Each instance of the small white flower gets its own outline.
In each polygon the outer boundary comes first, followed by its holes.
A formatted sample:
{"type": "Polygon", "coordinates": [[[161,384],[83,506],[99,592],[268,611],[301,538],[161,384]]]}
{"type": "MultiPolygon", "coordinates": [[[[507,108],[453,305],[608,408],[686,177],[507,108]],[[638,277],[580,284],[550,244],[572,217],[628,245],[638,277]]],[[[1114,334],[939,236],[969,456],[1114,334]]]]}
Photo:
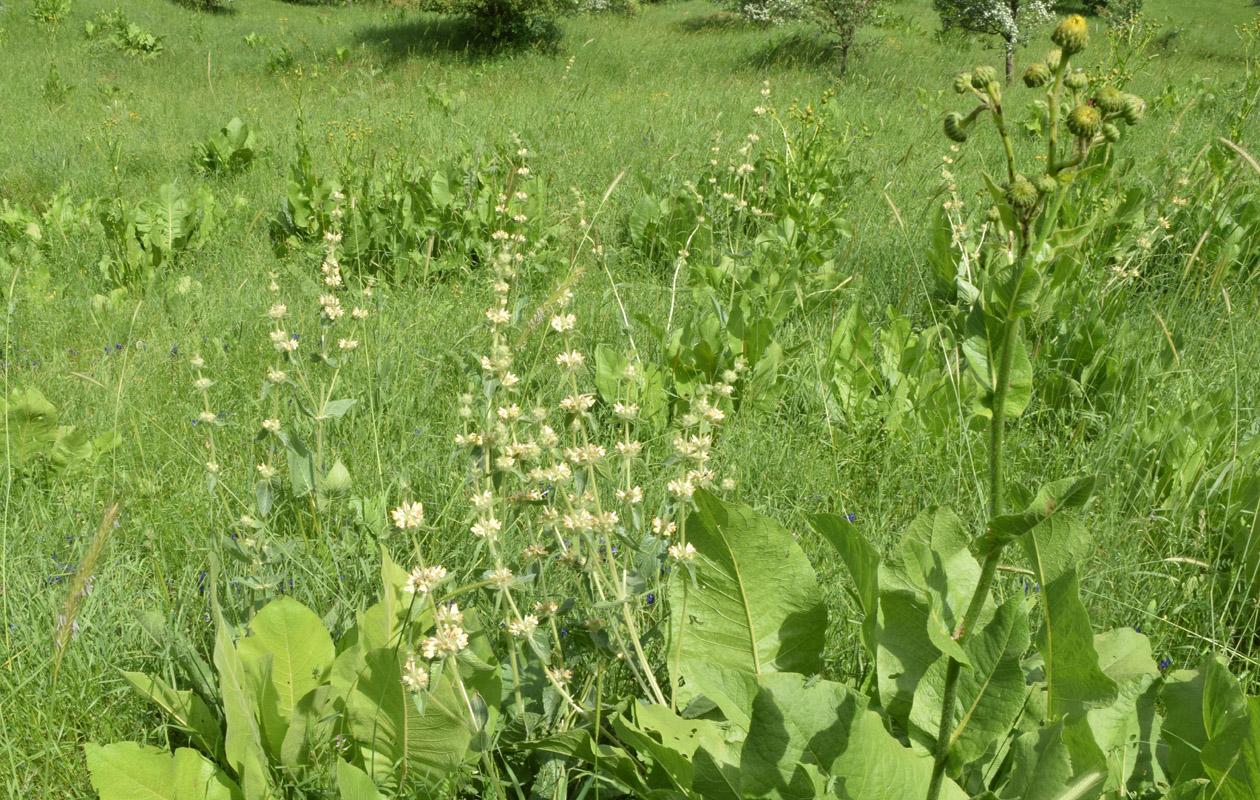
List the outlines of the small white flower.
{"type": "Polygon", "coordinates": [[[522,619],[516,620],[509,624],[509,631],[513,636],[520,637],[527,636],[533,632],[538,626],[538,618],[531,614],[524,616],[522,619]]]}
{"type": "Polygon", "coordinates": [[[565,369],[571,370],[575,370],[583,364],[584,360],[584,356],[578,350],[574,350],[567,352],[563,352],[557,355],[556,360],[557,365],[565,369]]]}
{"type": "Polygon", "coordinates": [[[281,424],[279,418],[270,418],[264,420],[262,424],[263,428],[268,432],[274,434],[279,432],[281,428],[281,424]]]}
{"type": "Polygon", "coordinates": [[[681,562],[689,562],[693,560],[696,554],[696,550],[691,543],[686,543],[685,546],[676,545],[671,545],[668,549],[669,555],[675,560],[681,562]]]}
{"type": "Polygon", "coordinates": [[[480,538],[488,539],[492,541],[496,539],[498,534],[502,528],[502,522],[496,519],[492,517],[488,518],[480,518],[471,528],[472,533],[480,538]]]}
{"type": "Polygon", "coordinates": [[[492,583],[501,588],[505,587],[513,581],[514,576],[510,568],[502,567],[490,573],[489,579],[492,583]]]}
{"type": "Polygon", "coordinates": [[[689,478],[670,480],[667,485],[669,492],[679,499],[690,498],[694,495],[695,486],[689,478]]]}
{"type": "Polygon", "coordinates": [[[403,672],[403,681],[409,690],[416,692],[423,690],[428,686],[429,676],[426,670],[418,665],[414,656],[410,656],[405,664],[403,672]]]}
{"type": "Polygon", "coordinates": [[[197,391],[204,392],[213,385],[213,381],[207,378],[202,377],[195,380],[193,385],[197,391]]]}
{"type": "Polygon", "coordinates": [[[198,414],[198,420],[203,423],[212,423],[216,421],[217,417],[213,412],[207,411],[203,411],[198,414]]]}
{"type": "Polygon", "coordinates": [[[343,338],[338,341],[339,349],[348,351],[356,349],[359,343],[357,340],[343,338]]]}
{"type": "Polygon", "coordinates": [[[366,310],[355,306],[351,313],[352,317],[357,320],[364,320],[369,316],[369,312],[366,310]]]}
{"type": "Polygon", "coordinates": [[[501,325],[509,323],[512,316],[505,306],[490,309],[486,311],[486,317],[492,325],[501,325]]]}
{"type": "Polygon", "coordinates": [[[275,476],[276,470],[271,466],[267,464],[259,464],[257,467],[261,480],[268,482],[275,476]]]}
{"type": "Polygon", "coordinates": [[[205,366],[205,362],[203,358],[199,355],[194,355],[190,360],[190,364],[195,368],[200,369],[205,366]]]}
{"type": "Polygon", "coordinates": [[[403,589],[412,594],[426,593],[433,589],[445,579],[448,571],[443,567],[439,566],[423,567],[418,567],[410,573],[403,589]]]}
{"type": "Polygon", "coordinates": [[[405,502],[391,512],[395,526],[401,529],[414,529],[419,527],[423,524],[424,516],[423,506],[421,502],[405,502]]]}
{"type": "Polygon", "coordinates": [[[570,313],[554,315],[549,322],[551,326],[557,333],[563,333],[574,328],[576,321],[576,316],[570,313]]]}
{"type": "Polygon", "coordinates": [[[280,319],[285,316],[287,309],[286,305],[282,303],[271,306],[268,312],[268,316],[273,319],[280,319]]]}
{"type": "Polygon", "coordinates": [[[208,472],[212,474],[217,474],[220,469],[219,465],[214,461],[208,461],[205,465],[208,472]]]}

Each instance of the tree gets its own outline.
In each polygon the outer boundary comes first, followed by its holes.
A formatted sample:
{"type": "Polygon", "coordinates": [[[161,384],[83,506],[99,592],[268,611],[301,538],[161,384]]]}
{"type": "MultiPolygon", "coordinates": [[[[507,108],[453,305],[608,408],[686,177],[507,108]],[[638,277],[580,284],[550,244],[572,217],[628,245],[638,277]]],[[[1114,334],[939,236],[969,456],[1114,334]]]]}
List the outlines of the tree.
{"type": "Polygon", "coordinates": [[[1014,81],[1014,55],[1016,46],[1025,39],[1029,31],[1053,19],[1052,0],[934,0],[934,8],[939,12],[944,30],[955,28],[977,33],[1001,36],[1005,43],[1006,57],[1005,68],[1007,83],[1014,81]]]}
{"type": "Polygon", "coordinates": [[[885,0],[813,0],[810,5],[810,12],[822,29],[836,39],[840,57],[839,73],[842,77],[846,72],[849,55],[858,30],[870,23],[882,6],[885,0]]]}

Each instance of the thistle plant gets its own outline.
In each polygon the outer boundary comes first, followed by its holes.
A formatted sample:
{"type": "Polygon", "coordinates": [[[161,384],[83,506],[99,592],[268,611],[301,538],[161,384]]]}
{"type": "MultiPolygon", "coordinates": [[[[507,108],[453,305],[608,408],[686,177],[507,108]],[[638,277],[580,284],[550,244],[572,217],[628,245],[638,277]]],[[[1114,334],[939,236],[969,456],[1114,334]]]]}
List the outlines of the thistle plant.
{"type": "MultiPolygon", "coordinates": [[[[1088,48],[1089,32],[1085,19],[1075,14],[1061,21],[1050,38],[1059,49],[1027,69],[1023,79],[1027,88],[1044,91],[1049,114],[1044,173],[1031,178],[1018,170],[997,75],[989,66],[956,76],[954,87],[958,93],[975,97],[979,103],[967,116],[953,111],[945,117],[944,134],[955,142],[965,142],[981,119],[991,119],[1003,144],[1007,173],[1003,188],[986,174],[985,179],[997,204],[992,212],[1001,253],[967,319],[964,351],[982,391],[979,412],[988,419],[988,500],[990,519],[979,580],[951,638],[961,649],[985,608],[1004,549],[1015,537],[1014,529],[1001,525],[1006,497],[1003,458],[1006,420],[1021,414],[1031,398],[1032,365],[1020,331],[1022,320],[1036,309],[1043,282],[1041,270],[1054,257],[1053,236],[1060,229],[1059,214],[1066,187],[1094,149],[1107,147],[1121,138],[1119,123],[1134,125],[1140,121],[1146,104],[1138,97],[1106,86],[1088,97],[1089,81],[1071,66],[1072,58],[1088,48]]],[[[962,660],[951,656],[947,668],[928,800],[939,798],[953,738],[962,660]]]]}

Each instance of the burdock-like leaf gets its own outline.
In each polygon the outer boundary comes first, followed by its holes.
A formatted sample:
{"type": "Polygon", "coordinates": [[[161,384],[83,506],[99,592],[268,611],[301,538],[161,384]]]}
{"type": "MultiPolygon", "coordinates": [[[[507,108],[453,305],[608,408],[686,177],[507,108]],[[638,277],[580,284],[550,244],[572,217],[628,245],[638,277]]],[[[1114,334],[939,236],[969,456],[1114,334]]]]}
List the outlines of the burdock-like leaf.
{"type": "MultiPolygon", "coordinates": [[[[714,664],[758,675],[781,671],[811,674],[819,671],[826,624],[826,611],[813,569],[793,537],[781,525],[743,505],[727,504],[702,491],[696,494],[697,511],[687,520],[687,541],[696,548],[693,585],[687,570],[675,569],[671,579],[671,607],[667,659],[674,681],[685,680],[694,664],[714,664]]],[[[683,687],[680,698],[694,697],[697,690],[683,687]]]]}

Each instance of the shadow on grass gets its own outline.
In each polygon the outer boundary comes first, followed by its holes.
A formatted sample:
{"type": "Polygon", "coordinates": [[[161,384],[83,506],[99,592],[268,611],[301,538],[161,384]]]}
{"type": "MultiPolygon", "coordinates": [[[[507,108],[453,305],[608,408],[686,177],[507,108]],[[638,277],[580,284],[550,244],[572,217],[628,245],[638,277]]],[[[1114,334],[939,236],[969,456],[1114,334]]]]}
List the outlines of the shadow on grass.
{"type": "Polygon", "coordinates": [[[768,43],[753,54],[749,60],[750,66],[760,69],[775,67],[797,67],[820,68],[839,66],[839,50],[834,44],[821,34],[798,32],[781,37],[768,43]]]}
{"type": "Polygon", "coordinates": [[[544,52],[555,48],[559,33],[553,26],[541,33],[537,41],[517,41],[498,39],[486,34],[470,21],[462,18],[427,14],[415,18],[383,22],[358,29],[354,34],[356,40],[375,50],[387,64],[418,58],[456,59],[468,63],[482,61],[510,53],[532,50],[544,52]]]}
{"type": "Polygon", "coordinates": [[[735,30],[748,25],[740,15],[729,11],[720,11],[710,14],[687,18],[675,23],[675,27],[685,33],[721,33],[735,30]]]}

